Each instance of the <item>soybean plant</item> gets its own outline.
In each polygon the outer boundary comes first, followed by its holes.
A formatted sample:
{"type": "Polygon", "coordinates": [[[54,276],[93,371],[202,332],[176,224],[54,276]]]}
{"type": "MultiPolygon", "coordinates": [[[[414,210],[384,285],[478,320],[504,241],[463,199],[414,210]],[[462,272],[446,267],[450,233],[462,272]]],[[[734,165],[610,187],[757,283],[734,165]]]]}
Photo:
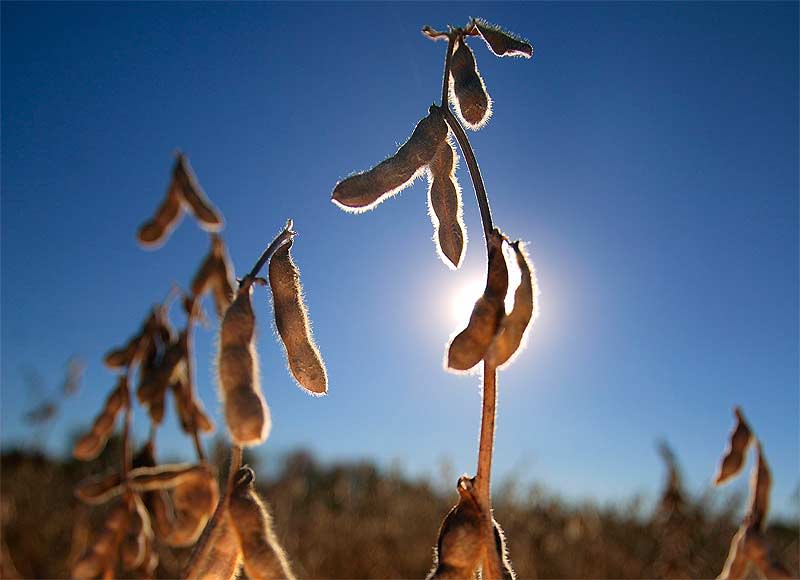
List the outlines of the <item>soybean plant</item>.
{"type": "Polygon", "coordinates": [[[477,471],[474,478],[461,477],[457,485],[459,501],[446,516],[439,532],[431,578],[471,578],[480,571],[481,578],[493,580],[515,576],[507,558],[504,534],[492,515],[490,481],[496,410],[498,368],[506,366],[519,349],[538,310],[538,291],[533,267],[520,240],[512,241],[493,224],[487,192],[471,145],[463,127],[476,131],[485,126],[492,114],[492,103],[467,39],[480,36],[494,55],[532,57],[533,49],[529,43],[483,20],[471,19],[465,27],[449,27],[446,32],[424,27],[422,33],[432,40],[445,40],[447,44],[440,104],[431,105],[426,116],[418,123],[409,139],[390,157],[369,170],[343,179],[334,186],[332,201],[345,211],[359,213],[369,210],[413,183],[416,177],[426,174],[428,181],[428,202],[437,253],[449,268],[458,270],[463,260],[467,238],[464,225],[461,192],[455,173],[457,157],[452,138],[458,143],[470,173],[480,211],[486,244],[487,280],[483,295],[477,300],[466,328],[456,335],[447,347],[446,368],[455,372],[467,372],[483,362],[483,403],[477,471]],[[510,247],[521,273],[521,282],[515,293],[513,310],[507,314],[504,304],[509,285],[504,247],[510,247]]]}
{"type": "Polygon", "coordinates": [[[242,464],[242,447],[261,444],[269,434],[272,419],[260,384],[259,359],[255,344],[256,315],[252,299],[255,286],[268,284],[258,273],[268,263],[277,330],[286,352],[290,372],[299,385],[315,396],[327,394],[327,371],[312,336],[297,269],[289,252],[295,235],[290,219],[249,272],[237,282],[222,236],[224,217],[204,193],[185,155],[178,154],[165,197],[151,218],[140,227],[136,238],[147,249],[164,243],[186,210],[210,236],[210,248],[185,292],[174,286],[163,303],[155,305],[133,337],[104,356],[107,367],[120,373],[91,429],[77,441],[73,453],[77,459],[92,460],[103,450],[121,415],[123,419],[121,468],[80,481],[74,494],[89,507],[110,503],[101,527],[89,541],[86,533],[75,534],[87,541],[77,549],[72,568],[75,578],[115,577],[120,573],[153,579],[160,560],[157,542],[170,547],[194,547],[184,575],[191,578],[233,578],[242,564],[251,578],[292,578],[288,561],[272,530],[271,516],[253,488],[254,473],[242,464]],[[200,300],[211,293],[216,313],[221,320],[217,363],[219,388],[231,443],[231,459],[226,488],[220,493],[216,469],[207,462],[200,434],[215,431],[196,391],[194,375],[193,332],[196,325],[207,322],[200,300]],[[164,419],[167,393],[172,392],[180,427],[193,441],[197,457],[196,464],[158,464],[155,456],[157,431],[164,419]],[[134,383],[137,402],[147,410],[150,422],[150,436],[137,453],[133,454],[132,413],[134,383]],[[184,328],[176,333],[169,320],[170,305],[180,295],[186,322],[184,328]]]}

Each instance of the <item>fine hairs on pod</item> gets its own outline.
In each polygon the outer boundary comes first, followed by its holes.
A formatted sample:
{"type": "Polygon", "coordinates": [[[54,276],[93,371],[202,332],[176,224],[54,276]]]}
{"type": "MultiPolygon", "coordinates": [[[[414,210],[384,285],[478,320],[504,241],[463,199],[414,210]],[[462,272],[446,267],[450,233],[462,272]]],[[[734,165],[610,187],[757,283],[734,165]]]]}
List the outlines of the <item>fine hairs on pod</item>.
{"type": "Polygon", "coordinates": [[[487,123],[492,113],[491,108],[492,103],[483,80],[478,71],[474,54],[461,36],[458,40],[451,59],[450,71],[451,75],[450,98],[461,121],[471,130],[479,130],[487,123]]]}
{"type": "Polygon", "coordinates": [[[254,472],[248,467],[244,467],[239,470],[229,505],[229,516],[240,543],[245,571],[249,577],[267,580],[288,579],[294,578],[285,554],[274,535],[271,516],[257,494],[254,487],[254,472]]]}
{"type": "Polygon", "coordinates": [[[418,123],[408,141],[401,146],[395,154],[367,171],[350,176],[336,184],[332,196],[332,201],[346,211],[358,213],[371,209],[384,200],[394,195],[412,183],[434,157],[441,142],[447,138],[448,128],[441,110],[435,106],[430,106],[428,115],[418,123]]]}
{"type": "Polygon", "coordinates": [[[508,362],[521,348],[526,334],[538,312],[538,290],[534,270],[519,240],[510,244],[514,252],[521,276],[519,284],[515,292],[514,304],[511,312],[506,315],[502,320],[498,331],[486,353],[485,359],[492,367],[498,367],[508,362]]]}
{"type": "Polygon", "coordinates": [[[428,580],[440,579],[444,580],[472,578],[479,564],[482,549],[481,534],[481,511],[473,492],[473,481],[462,475],[458,482],[457,489],[459,496],[458,502],[446,516],[440,528],[435,553],[435,564],[428,576],[428,580]]]}
{"type": "Polygon", "coordinates": [[[300,386],[315,396],[327,394],[327,373],[321,356],[312,336],[310,323],[303,298],[299,272],[290,253],[293,241],[289,240],[275,251],[269,263],[269,281],[272,293],[276,327],[284,347],[291,373],[300,386]]]}
{"type": "Polygon", "coordinates": [[[715,485],[721,485],[740,472],[744,464],[744,459],[746,450],[752,439],[752,433],[750,428],[746,421],[740,408],[736,407],[734,411],[736,422],[735,426],[729,437],[727,448],[714,481],[715,485]]]}
{"type": "Polygon", "coordinates": [[[495,228],[489,238],[489,250],[487,272],[487,282],[483,295],[476,301],[467,327],[453,338],[448,348],[447,357],[447,368],[458,371],[468,371],[481,361],[495,336],[505,312],[505,298],[508,288],[508,272],[502,248],[504,236],[495,228]]]}
{"type": "Polygon", "coordinates": [[[515,57],[531,58],[533,55],[533,48],[530,43],[509,32],[504,30],[497,26],[489,23],[482,19],[473,19],[472,23],[478,31],[490,50],[496,55],[502,57],[508,56],[515,57]]]}
{"type": "Polygon", "coordinates": [[[239,540],[232,524],[228,510],[223,508],[224,512],[220,515],[220,520],[208,542],[208,548],[195,567],[192,577],[201,580],[230,580],[236,577],[241,561],[241,551],[239,540]]]}
{"type": "Polygon", "coordinates": [[[434,230],[433,238],[437,252],[444,263],[452,269],[458,269],[463,260],[467,238],[463,217],[463,207],[460,186],[455,175],[457,155],[449,136],[439,146],[428,168],[428,207],[434,230]]]}
{"type": "Polygon", "coordinates": [[[239,289],[237,296],[224,315],[220,331],[218,366],[218,380],[223,401],[226,421],[232,440],[238,445],[247,446],[260,444],[267,438],[271,425],[271,419],[269,410],[261,392],[258,359],[255,347],[255,318],[252,306],[252,286],[248,284],[239,289]]]}

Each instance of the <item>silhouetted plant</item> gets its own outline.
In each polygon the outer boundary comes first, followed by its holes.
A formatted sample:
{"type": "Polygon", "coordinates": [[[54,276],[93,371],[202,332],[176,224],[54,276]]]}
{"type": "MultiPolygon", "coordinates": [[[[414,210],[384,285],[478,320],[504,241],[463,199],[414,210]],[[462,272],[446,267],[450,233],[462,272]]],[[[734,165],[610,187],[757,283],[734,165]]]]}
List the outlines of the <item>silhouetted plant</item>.
{"type": "Polygon", "coordinates": [[[446,517],[439,532],[432,578],[472,578],[479,570],[482,578],[493,580],[514,575],[507,557],[503,532],[492,516],[490,482],[496,408],[496,376],[498,368],[507,365],[523,343],[525,334],[536,316],[538,291],[533,268],[520,241],[511,242],[493,223],[487,194],[473,150],[462,125],[476,131],[485,126],[492,114],[492,102],[466,39],[480,36],[496,56],[532,56],[533,48],[529,43],[480,19],[472,19],[464,28],[450,27],[443,33],[426,26],[422,31],[430,40],[447,40],[441,100],[439,105],[431,105],[426,116],[417,125],[408,141],[392,156],[367,171],[345,178],[334,186],[332,200],[345,211],[359,213],[371,209],[409,185],[424,172],[429,180],[428,201],[437,252],[447,266],[455,270],[462,264],[467,237],[463,222],[461,191],[454,172],[457,158],[450,134],[455,136],[470,172],[482,219],[487,251],[487,283],[483,294],[475,304],[468,325],[452,339],[447,349],[446,368],[458,372],[469,371],[483,361],[483,407],[477,471],[474,478],[460,477],[457,486],[459,501],[446,517]],[[509,285],[504,246],[511,247],[521,274],[521,284],[516,288],[513,310],[506,314],[505,300],[509,285]],[[452,104],[458,119],[450,109],[452,104]]]}

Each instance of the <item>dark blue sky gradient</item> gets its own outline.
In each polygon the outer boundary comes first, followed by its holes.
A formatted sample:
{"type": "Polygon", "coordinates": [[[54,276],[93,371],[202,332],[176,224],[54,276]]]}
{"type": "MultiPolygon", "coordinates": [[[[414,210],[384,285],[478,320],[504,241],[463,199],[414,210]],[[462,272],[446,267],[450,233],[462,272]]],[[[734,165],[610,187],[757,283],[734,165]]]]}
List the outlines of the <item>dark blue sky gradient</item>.
{"type": "MultiPolygon", "coordinates": [[[[156,253],[137,248],[134,232],[163,196],[176,147],[188,153],[201,183],[228,219],[224,234],[240,275],[290,216],[300,234],[293,251],[302,273],[315,333],[330,374],[330,396],[312,400],[292,384],[273,330],[266,291],[256,292],[263,385],[274,416],[273,435],[261,449],[268,457],[304,445],[326,459],[370,457],[386,465],[396,460],[414,474],[434,474],[445,456],[459,473],[474,471],[479,411],[478,378],[445,374],[441,369],[444,344],[456,324],[451,313],[452,295],[484,275],[480,221],[467,173],[460,169],[470,241],[463,270],[450,273],[434,254],[423,181],[364,216],[347,215],[328,201],[336,180],[380,161],[402,143],[440,93],[444,43],[430,43],[418,31],[426,23],[439,28],[478,15],[526,35],[537,48],[532,61],[495,59],[477,40],[471,42],[496,109],[489,125],[471,136],[490,194],[495,220],[510,236],[528,240],[541,285],[541,313],[527,350],[501,378],[495,470],[499,480],[513,473],[573,498],[621,499],[635,492],[655,495],[664,475],[653,441],[664,436],[674,446],[692,490],[706,490],[732,424],[731,407],[740,403],[762,439],[775,476],[774,503],[778,510],[794,510],[791,497],[798,484],[798,9],[797,3],[387,4],[22,4],[2,3],[2,438],[5,445],[31,437],[20,416],[39,399],[26,388],[25,369],[34,369],[54,388],[70,354],[79,353],[89,362],[84,389],[66,403],[47,440],[51,451],[65,452],[71,435],[89,423],[115,379],[100,363],[105,350],[124,341],[175,280],[185,287],[207,248],[206,235],[188,218],[156,253]]],[[[221,423],[214,383],[214,328],[197,333],[199,393],[221,423]]],[[[163,456],[188,454],[190,448],[171,416],[159,439],[163,456]]],[[[147,425],[137,411],[136,434],[144,438],[147,425]]]]}

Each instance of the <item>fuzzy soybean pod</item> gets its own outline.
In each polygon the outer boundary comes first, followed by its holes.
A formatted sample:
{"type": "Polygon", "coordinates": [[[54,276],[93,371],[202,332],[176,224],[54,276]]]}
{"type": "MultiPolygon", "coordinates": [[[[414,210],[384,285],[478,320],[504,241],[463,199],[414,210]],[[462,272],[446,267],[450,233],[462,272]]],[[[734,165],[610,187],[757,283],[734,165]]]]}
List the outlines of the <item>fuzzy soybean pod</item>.
{"type": "Polygon", "coordinates": [[[298,270],[292,258],[290,251],[293,241],[289,240],[276,251],[271,258],[269,266],[269,281],[272,293],[276,327],[283,343],[291,372],[298,384],[309,392],[315,395],[323,395],[327,393],[327,373],[321,356],[312,336],[298,270]]]}
{"type": "Polygon", "coordinates": [[[505,312],[504,300],[508,287],[508,272],[502,249],[503,237],[496,228],[490,235],[487,274],[487,282],[483,295],[477,300],[466,328],[453,338],[449,346],[447,364],[448,368],[458,371],[469,370],[481,361],[495,336],[505,312]]]}
{"type": "Polygon", "coordinates": [[[123,491],[121,486],[122,480],[121,475],[117,472],[113,472],[87,478],[78,483],[75,489],[75,496],[83,502],[89,505],[99,505],[120,494],[123,491]]]}
{"type": "Polygon", "coordinates": [[[749,444],[752,439],[752,432],[739,407],[735,407],[734,412],[736,419],[736,425],[730,435],[727,448],[714,481],[715,485],[719,485],[727,481],[741,470],[744,464],[745,453],[749,444]]]}
{"type": "Polygon", "coordinates": [[[284,552],[274,535],[271,516],[258,496],[253,485],[255,473],[248,467],[243,467],[237,475],[237,481],[230,499],[229,508],[230,519],[238,537],[243,556],[244,569],[250,578],[267,580],[280,579],[293,579],[294,577],[284,552]]]}
{"type": "Polygon", "coordinates": [[[371,209],[384,200],[394,195],[412,183],[419,174],[433,158],[441,142],[447,138],[448,128],[441,110],[435,106],[431,106],[428,115],[418,123],[408,141],[401,146],[395,154],[367,171],[350,176],[336,184],[332,196],[332,201],[346,211],[358,213],[371,209]]]}
{"type": "Polygon", "coordinates": [[[76,459],[87,461],[95,458],[104,448],[113,430],[115,421],[121,409],[129,403],[128,384],[126,376],[122,375],[118,380],[116,387],[107,398],[103,408],[97,417],[90,431],[78,440],[73,450],[73,455],[76,459]]]}
{"type": "Polygon", "coordinates": [[[456,110],[462,122],[469,128],[473,130],[478,130],[484,126],[490,117],[492,103],[483,80],[478,71],[473,52],[462,37],[458,39],[456,46],[451,58],[450,69],[451,76],[450,93],[450,99],[456,106],[456,110]]]}
{"type": "Polygon", "coordinates": [[[173,181],[168,188],[165,198],[152,217],[142,225],[138,231],[137,237],[140,244],[146,247],[156,247],[163,243],[180,220],[181,212],[181,197],[178,190],[177,184],[173,181]]]}
{"type": "Polygon", "coordinates": [[[230,580],[234,578],[239,570],[241,559],[241,550],[239,541],[227,509],[220,515],[220,521],[209,540],[207,553],[203,554],[192,570],[192,577],[201,580],[230,580]]]}
{"type": "Polygon", "coordinates": [[[226,422],[232,439],[238,445],[245,446],[261,444],[267,437],[272,424],[269,410],[261,392],[258,359],[254,341],[255,319],[252,307],[252,286],[240,288],[236,298],[226,312],[221,325],[219,345],[218,368],[218,376],[221,394],[223,399],[226,422]]]}
{"type": "Polygon", "coordinates": [[[515,35],[500,28],[481,19],[474,19],[473,23],[491,51],[496,55],[501,57],[505,56],[531,58],[533,55],[533,48],[531,44],[515,35]]]}
{"type": "Polygon", "coordinates": [[[235,292],[231,281],[232,277],[230,263],[222,238],[216,234],[211,234],[212,243],[210,251],[206,256],[191,283],[191,292],[196,299],[209,291],[213,293],[215,308],[220,319],[232,300],[235,292]]]}
{"type": "Polygon", "coordinates": [[[479,564],[482,549],[481,534],[481,512],[475,497],[472,492],[471,480],[465,477],[461,477],[458,483],[459,501],[449,512],[440,527],[436,550],[436,563],[434,568],[428,576],[428,580],[441,579],[472,579],[479,564]]]}
{"type": "Polygon", "coordinates": [[[73,577],[77,579],[85,579],[96,578],[105,572],[109,567],[113,568],[117,553],[128,523],[129,511],[125,502],[118,498],[110,507],[107,513],[102,527],[94,537],[93,542],[88,549],[76,562],[72,571],[73,577]]]}
{"type": "Polygon", "coordinates": [[[219,212],[210,201],[199,184],[186,156],[179,153],[173,172],[173,180],[176,184],[176,188],[187,209],[196,217],[202,227],[208,231],[219,231],[223,226],[223,220],[219,212]]]}
{"type": "Polygon", "coordinates": [[[493,520],[494,535],[495,541],[495,549],[501,562],[503,580],[515,580],[516,576],[510,561],[504,532],[496,520],[493,520]]]}
{"type": "Polygon", "coordinates": [[[520,348],[527,330],[538,312],[537,297],[538,291],[534,271],[519,240],[510,244],[514,251],[521,276],[520,283],[515,292],[514,304],[511,312],[503,318],[499,329],[486,354],[486,361],[494,367],[505,364],[520,348]]]}
{"type": "Polygon", "coordinates": [[[434,240],[438,255],[447,266],[453,269],[458,269],[462,263],[466,239],[466,231],[463,219],[463,210],[461,192],[455,173],[457,156],[453,145],[449,138],[440,143],[436,154],[428,167],[428,178],[429,182],[428,197],[429,212],[434,230],[434,240]]]}
{"type": "Polygon", "coordinates": [[[150,518],[144,504],[137,494],[132,494],[130,501],[130,509],[125,536],[120,547],[120,559],[125,570],[133,570],[142,565],[147,554],[147,545],[153,535],[150,518]]]}

